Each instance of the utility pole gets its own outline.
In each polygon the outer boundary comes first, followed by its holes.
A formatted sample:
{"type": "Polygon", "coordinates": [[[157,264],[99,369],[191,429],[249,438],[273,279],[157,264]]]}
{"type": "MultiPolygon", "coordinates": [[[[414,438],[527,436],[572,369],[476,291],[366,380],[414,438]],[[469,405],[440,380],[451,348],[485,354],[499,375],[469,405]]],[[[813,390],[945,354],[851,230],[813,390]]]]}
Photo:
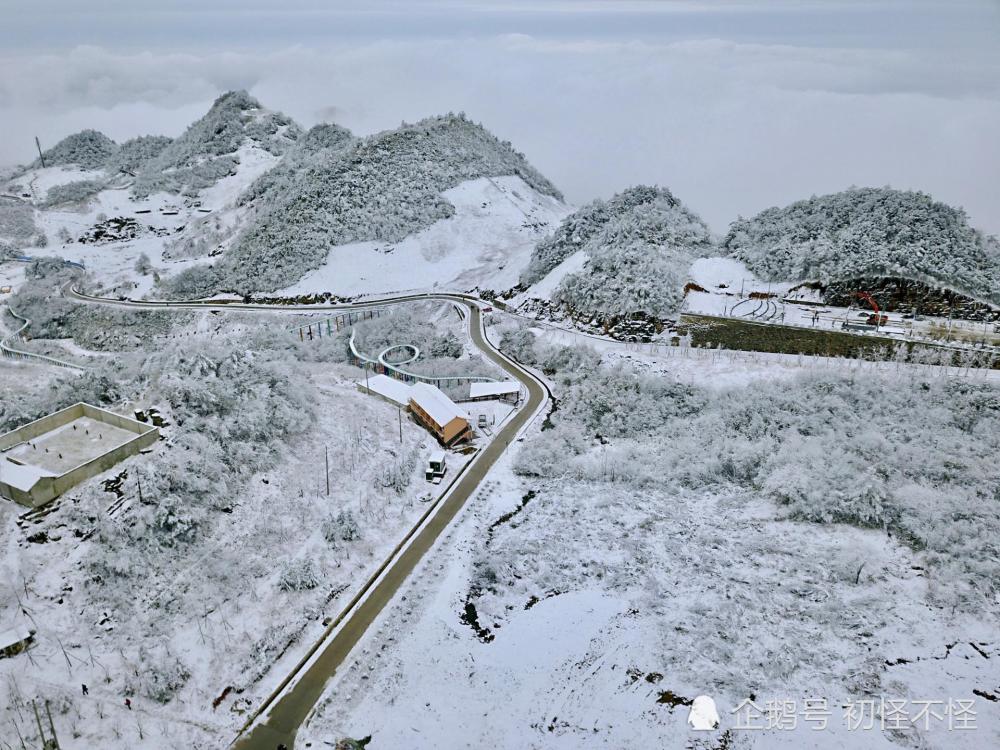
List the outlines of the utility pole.
{"type": "Polygon", "coordinates": [[[330,487],[329,464],[329,455],[328,446],[325,446],[325,460],[326,482],[326,496],[329,497],[330,493],[330,487]]]}
{"type": "Polygon", "coordinates": [[[399,425],[399,437],[401,445],[403,441],[402,432],[402,418],[401,416],[402,412],[401,407],[398,407],[399,425]]]}
{"type": "Polygon", "coordinates": [[[40,144],[39,138],[35,135],[35,140],[37,149],[39,154],[39,157],[42,167],[45,168],[44,155],[43,157],[42,150],[40,144]]]}
{"type": "Polygon", "coordinates": [[[370,391],[368,375],[368,363],[363,361],[363,365],[365,374],[366,386],[366,390],[370,391]]]}
{"type": "Polygon", "coordinates": [[[45,709],[49,724],[51,735],[52,733],[52,746],[53,750],[58,750],[59,745],[51,715],[49,703],[48,699],[45,700],[45,709]]]}

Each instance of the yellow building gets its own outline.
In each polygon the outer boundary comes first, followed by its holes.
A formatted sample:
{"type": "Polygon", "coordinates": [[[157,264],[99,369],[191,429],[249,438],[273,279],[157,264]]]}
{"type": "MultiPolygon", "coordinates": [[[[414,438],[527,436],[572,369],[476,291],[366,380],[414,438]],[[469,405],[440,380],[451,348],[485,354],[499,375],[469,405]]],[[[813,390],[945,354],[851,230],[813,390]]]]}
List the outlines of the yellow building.
{"type": "Polygon", "coordinates": [[[449,446],[472,433],[468,414],[462,410],[438,388],[425,383],[417,383],[412,386],[410,391],[409,406],[418,421],[434,434],[443,445],[449,446]]]}

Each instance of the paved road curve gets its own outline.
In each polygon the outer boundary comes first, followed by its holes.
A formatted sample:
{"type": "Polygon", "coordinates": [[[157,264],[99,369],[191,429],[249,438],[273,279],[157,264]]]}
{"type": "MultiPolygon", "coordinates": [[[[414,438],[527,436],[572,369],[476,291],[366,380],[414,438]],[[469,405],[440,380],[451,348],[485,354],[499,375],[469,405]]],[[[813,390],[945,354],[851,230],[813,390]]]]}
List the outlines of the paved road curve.
{"type": "MultiPolygon", "coordinates": [[[[427,294],[388,299],[364,304],[365,308],[431,299],[455,302],[468,307],[470,335],[477,348],[488,358],[521,383],[528,390],[525,404],[476,457],[422,526],[415,527],[397,549],[403,550],[392,557],[347,606],[331,625],[324,636],[283,681],[276,692],[254,713],[248,728],[232,745],[237,750],[275,750],[280,743],[292,748],[298,730],[320,698],[329,681],[371,624],[477,488],[517,434],[548,402],[548,391],[540,380],[495,348],[484,336],[479,307],[474,297],[452,294],[427,294]]],[[[274,306],[237,303],[226,304],[195,302],[142,302],[90,297],[68,288],[67,295],[80,301],[140,308],[225,309],[268,311],[284,310],[298,312],[357,309],[362,306],[343,305],[318,307],[274,306]]]]}

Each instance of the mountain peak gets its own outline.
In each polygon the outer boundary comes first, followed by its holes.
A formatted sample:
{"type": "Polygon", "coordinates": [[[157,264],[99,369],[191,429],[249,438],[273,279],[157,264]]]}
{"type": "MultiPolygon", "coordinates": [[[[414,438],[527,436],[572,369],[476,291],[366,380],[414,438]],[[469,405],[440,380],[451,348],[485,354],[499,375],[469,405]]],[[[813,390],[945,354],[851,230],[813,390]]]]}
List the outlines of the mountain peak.
{"type": "MultiPolygon", "coordinates": [[[[43,152],[43,159],[46,166],[52,166],[73,164],[85,169],[101,169],[105,163],[116,151],[118,147],[114,141],[99,131],[91,129],[85,129],[64,138],[51,148],[43,152]]],[[[41,160],[36,160],[32,166],[36,167],[41,166],[41,160]]]]}
{"type": "Polygon", "coordinates": [[[302,134],[301,128],[284,114],[266,109],[244,90],[226,92],[214,101],[208,112],[146,164],[134,187],[137,194],[141,195],[162,190],[170,192],[195,191],[237,171],[239,163],[238,151],[244,146],[251,145],[276,156],[282,155],[302,134]]]}

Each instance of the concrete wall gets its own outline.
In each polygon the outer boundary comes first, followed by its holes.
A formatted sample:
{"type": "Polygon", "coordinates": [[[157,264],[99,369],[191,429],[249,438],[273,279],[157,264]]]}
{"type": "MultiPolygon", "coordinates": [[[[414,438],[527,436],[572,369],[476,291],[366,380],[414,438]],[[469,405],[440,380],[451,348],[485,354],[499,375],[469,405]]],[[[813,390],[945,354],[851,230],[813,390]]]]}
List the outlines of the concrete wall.
{"type": "Polygon", "coordinates": [[[28,493],[0,481],[0,495],[26,506],[35,507],[46,504],[78,484],[106,471],[127,458],[154,444],[159,438],[159,429],[106,410],[83,403],[78,403],[28,424],[0,437],[0,450],[5,450],[28,440],[34,439],[49,431],[80,417],[85,416],[137,434],[127,442],[56,477],[44,477],[38,480],[28,493]]]}
{"type": "Polygon", "coordinates": [[[85,415],[83,403],[77,403],[22,426],[12,431],[0,436],[0,451],[5,451],[19,444],[36,438],[46,433],[85,415]]]}

